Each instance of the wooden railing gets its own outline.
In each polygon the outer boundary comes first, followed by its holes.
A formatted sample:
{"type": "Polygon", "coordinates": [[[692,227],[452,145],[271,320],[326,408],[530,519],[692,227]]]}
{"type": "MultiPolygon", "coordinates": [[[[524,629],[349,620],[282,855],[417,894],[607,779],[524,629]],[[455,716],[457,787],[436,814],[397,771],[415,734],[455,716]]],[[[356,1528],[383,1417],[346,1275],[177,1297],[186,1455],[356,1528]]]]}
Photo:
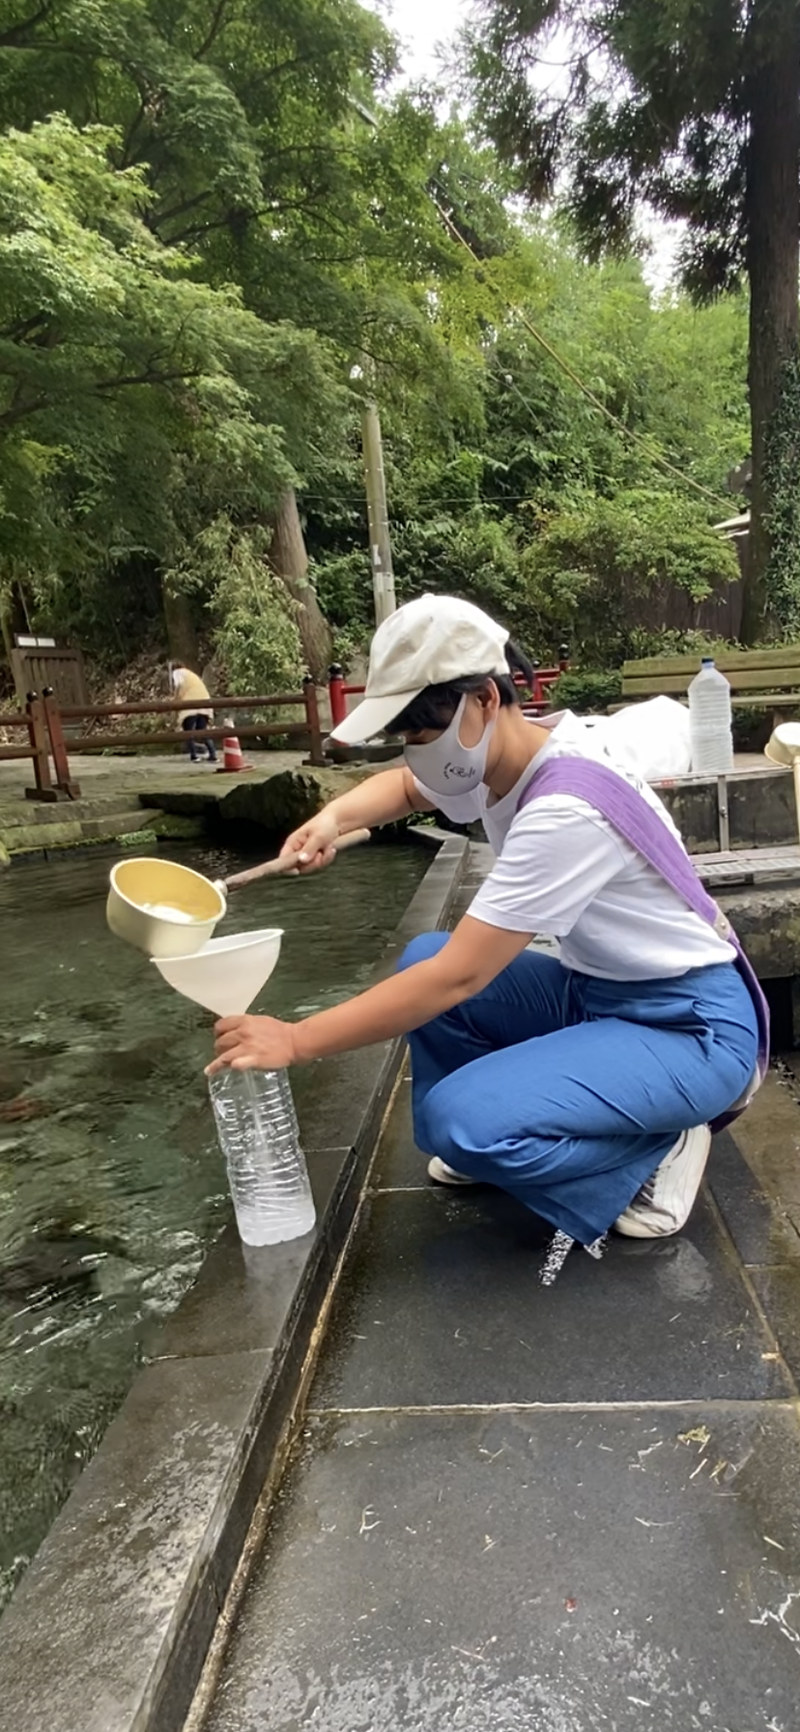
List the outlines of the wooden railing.
{"type": "Polygon", "coordinates": [[[33,766],[35,786],[25,789],[25,797],[32,800],[55,801],[60,797],[51,777],[49,757],[47,724],[44,700],[32,692],[27,698],[25,712],[0,713],[0,729],[23,730],[27,733],[27,743],[19,745],[0,745],[0,762],[31,760],[33,766]]]}
{"type": "MultiPolygon", "coordinates": [[[[46,690],[41,697],[31,693],[24,715],[0,715],[0,726],[26,726],[30,743],[24,747],[0,747],[0,761],[32,757],[35,766],[36,788],[25,790],[28,798],[49,800],[79,797],[80,791],[70,772],[69,754],[160,745],[187,745],[188,735],[181,729],[82,732],[65,737],[64,725],[138,716],[171,716],[192,708],[187,699],[148,700],[136,703],[60,707],[52,691],[46,690]],[[53,776],[50,772],[49,758],[53,760],[53,776]]],[[[263,696],[212,696],[207,705],[223,715],[240,711],[275,711],[282,708],[303,709],[304,719],[251,722],[234,727],[240,741],[283,737],[307,743],[310,764],[323,765],[322,732],[314,681],[305,680],[302,692],[263,696]]],[[[222,740],[232,732],[230,726],[216,724],[192,733],[194,743],[222,740]]]]}
{"type": "MultiPolygon", "coordinates": [[[[561,645],[558,665],[542,668],[535,660],[532,664],[534,672],[532,684],[528,684],[520,673],[514,676],[514,684],[528,695],[522,699],[521,706],[525,714],[534,716],[545,713],[549,707],[551,688],[561,675],[569,670],[569,648],[565,645],[561,645]]],[[[328,690],[333,726],[338,726],[348,714],[347,697],[364,695],[365,685],[346,683],[341,665],[335,664],[329,668],[328,690]]]]}

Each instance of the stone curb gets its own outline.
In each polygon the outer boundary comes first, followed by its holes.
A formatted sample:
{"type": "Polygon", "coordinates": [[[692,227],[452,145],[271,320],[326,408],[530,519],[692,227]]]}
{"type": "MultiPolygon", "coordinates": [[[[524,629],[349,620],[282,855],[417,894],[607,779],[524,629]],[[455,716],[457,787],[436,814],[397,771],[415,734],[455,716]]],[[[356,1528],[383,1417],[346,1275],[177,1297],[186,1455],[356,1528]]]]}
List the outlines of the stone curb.
{"type": "MultiPolygon", "coordinates": [[[[297,1393],[300,1372],[329,1281],[358,1207],[363,1181],[403,1055],[400,1040],[321,1064],[304,1101],[301,1128],[319,1212],[314,1236],[266,1251],[245,1250],[231,1227],[212,1248],[195,1283],[153,1346],[153,1353],[21,1583],[0,1624],[0,1730],[7,1732],[180,1732],[275,1449],[297,1393]]],[[[438,851],[374,973],[377,979],[392,971],[400,949],[418,932],[445,927],[466,866],[468,843],[425,828],[415,838],[438,851]]]]}

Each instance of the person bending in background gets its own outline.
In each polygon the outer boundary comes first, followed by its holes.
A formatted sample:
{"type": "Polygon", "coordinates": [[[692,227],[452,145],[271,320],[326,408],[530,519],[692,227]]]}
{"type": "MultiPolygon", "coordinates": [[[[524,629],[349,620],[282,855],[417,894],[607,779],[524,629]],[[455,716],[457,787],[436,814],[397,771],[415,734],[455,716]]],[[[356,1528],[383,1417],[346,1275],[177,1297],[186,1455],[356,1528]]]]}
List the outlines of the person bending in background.
{"type": "Polygon", "coordinates": [[[205,746],[210,762],[216,762],[217,755],[214,740],[204,737],[198,741],[195,737],[196,733],[205,734],[209,721],[213,720],[213,708],[204,706],[211,696],[201,677],[186,667],[179,666],[172,669],[171,679],[174,692],[177,698],[186,700],[187,708],[179,713],[180,725],[186,733],[191,762],[197,762],[202,758],[202,751],[197,748],[205,746]]]}

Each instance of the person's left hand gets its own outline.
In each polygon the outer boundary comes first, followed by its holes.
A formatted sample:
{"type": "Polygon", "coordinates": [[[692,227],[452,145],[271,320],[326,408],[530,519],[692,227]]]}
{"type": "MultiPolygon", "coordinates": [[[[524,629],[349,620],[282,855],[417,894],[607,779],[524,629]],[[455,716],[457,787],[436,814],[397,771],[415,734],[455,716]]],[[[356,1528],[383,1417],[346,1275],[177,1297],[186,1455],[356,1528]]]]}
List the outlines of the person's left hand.
{"type": "Polygon", "coordinates": [[[210,1076],[227,1067],[237,1069],[258,1068],[268,1070],[283,1069],[296,1061],[295,1048],[295,1025],[267,1016],[244,1015],[221,1018],[215,1025],[215,1059],[206,1069],[205,1075],[210,1076]]]}

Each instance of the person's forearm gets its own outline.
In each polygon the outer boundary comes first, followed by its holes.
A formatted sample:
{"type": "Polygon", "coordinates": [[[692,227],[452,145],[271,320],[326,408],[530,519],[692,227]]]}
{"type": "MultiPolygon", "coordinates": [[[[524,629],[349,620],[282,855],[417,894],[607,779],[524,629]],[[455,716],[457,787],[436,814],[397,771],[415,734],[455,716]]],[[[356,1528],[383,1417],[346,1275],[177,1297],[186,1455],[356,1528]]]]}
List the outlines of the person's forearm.
{"type": "Polygon", "coordinates": [[[367,778],[355,788],[336,798],[325,807],[326,814],[330,814],[338,825],[340,834],[363,827],[372,828],[397,820],[423,808],[425,803],[420,798],[418,803],[412,800],[413,784],[405,771],[400,767],[367,778]]]}
{"type": "Polygon", "coordinates": [[[483,990],[525,948],[529,934],[491,928],[467,915],[435,953],[343,1004],[297,1023],[256,1015],[221,1018],[215,1026],[215,1059],[206,1072],[211,1075],[225,1067],[275,1069],[332,1055],[410,1033],[483,990]]]}
{"type": "Polygon", "coordinates": [[[416,964],[352,999],[294,1025],[295,1062],[302,1063],[389,1039],[409,1032],[448,1010],[468,996],[475,989],[472,980],[458,971],[450,972],[442,967],[441,956],[416,964]]]}

